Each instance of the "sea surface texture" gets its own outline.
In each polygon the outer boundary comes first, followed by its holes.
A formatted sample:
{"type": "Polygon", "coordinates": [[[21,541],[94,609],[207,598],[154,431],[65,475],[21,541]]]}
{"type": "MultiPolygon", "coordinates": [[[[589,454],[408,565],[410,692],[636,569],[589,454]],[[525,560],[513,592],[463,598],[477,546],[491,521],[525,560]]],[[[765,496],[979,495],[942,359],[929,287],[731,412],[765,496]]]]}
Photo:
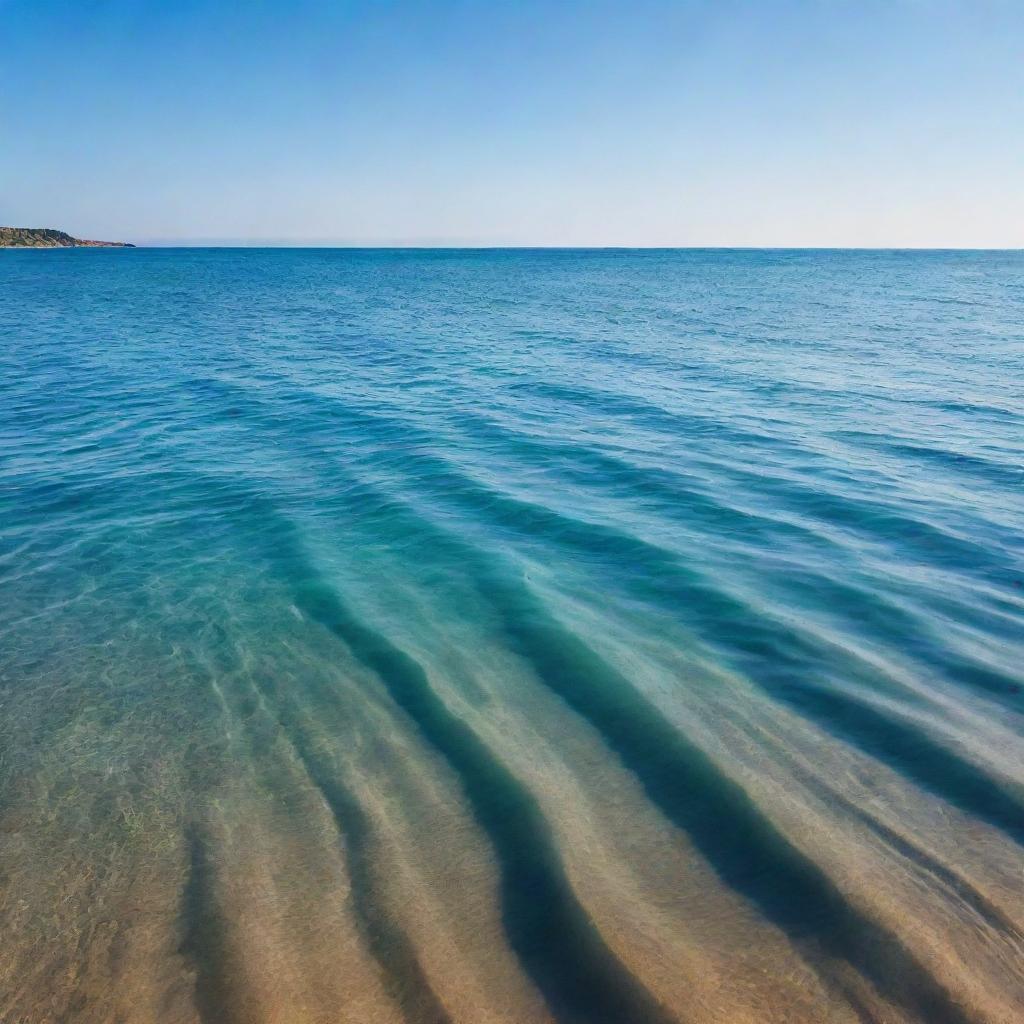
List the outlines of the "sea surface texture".
{"type": "Polygon", "coordinates": [[[627,251],[64,250],[0,253],[0,1020],[14,1024],[1021,1024],[1024,998],[1024,253],[627,251]]]}

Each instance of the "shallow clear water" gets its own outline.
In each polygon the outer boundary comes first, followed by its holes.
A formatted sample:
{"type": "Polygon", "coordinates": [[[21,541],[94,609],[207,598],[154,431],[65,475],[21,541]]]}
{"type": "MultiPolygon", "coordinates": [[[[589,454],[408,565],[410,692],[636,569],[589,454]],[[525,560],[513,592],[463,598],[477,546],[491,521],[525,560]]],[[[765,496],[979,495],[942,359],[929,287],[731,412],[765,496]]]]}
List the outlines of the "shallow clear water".
{"type": "Polygon", "coordinates": [[[975,252],[74,250],[0,253],[0,1021],[264,1022],[1017,1021],[1024,998],[1024,668],[1024,254],[975,252]]]}

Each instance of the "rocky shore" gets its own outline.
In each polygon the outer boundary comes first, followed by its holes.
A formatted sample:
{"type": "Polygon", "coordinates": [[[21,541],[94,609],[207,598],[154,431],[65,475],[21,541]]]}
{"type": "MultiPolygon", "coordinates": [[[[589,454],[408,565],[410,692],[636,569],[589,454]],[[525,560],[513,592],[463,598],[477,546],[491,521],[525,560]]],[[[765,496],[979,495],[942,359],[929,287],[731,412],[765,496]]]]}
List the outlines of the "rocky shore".
{"type": "Polygon", "coordinates": [[[30,247],[39,248],[78,247],[135,247],[130,243],[78,239],[60,230],[44,228],[26,228],[0,227],[0,248],[30,247]]]}

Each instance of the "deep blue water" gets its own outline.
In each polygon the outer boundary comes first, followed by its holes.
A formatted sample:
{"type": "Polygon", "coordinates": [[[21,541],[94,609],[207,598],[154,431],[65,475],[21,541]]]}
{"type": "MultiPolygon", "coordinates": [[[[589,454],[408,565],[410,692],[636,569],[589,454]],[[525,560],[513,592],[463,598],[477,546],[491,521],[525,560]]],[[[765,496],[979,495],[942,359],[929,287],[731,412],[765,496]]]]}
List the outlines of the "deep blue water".
{"type": "Polygon", "coordinates": [[[0,873],[6,888],[0,1020],[388,1021],[1009,1021],[1024,995],[1020,857],[1024,831],[1024,255],[1018,252],[178,250],[0,252],[0,873]]]}

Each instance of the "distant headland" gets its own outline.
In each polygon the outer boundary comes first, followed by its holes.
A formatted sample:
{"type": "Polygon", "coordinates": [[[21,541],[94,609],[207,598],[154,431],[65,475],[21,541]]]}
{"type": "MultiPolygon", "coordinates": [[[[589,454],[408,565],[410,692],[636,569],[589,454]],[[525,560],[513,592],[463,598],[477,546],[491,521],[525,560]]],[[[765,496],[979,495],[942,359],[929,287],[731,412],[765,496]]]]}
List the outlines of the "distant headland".
{"type": "Polygon", "coordinates": [[[26,228],[0,227],[0,248],[19,248],[23,247],[44,248],[73,247],[136,247],[130,243],[78,239],[63,231],[45,228],[26,228]]]}

